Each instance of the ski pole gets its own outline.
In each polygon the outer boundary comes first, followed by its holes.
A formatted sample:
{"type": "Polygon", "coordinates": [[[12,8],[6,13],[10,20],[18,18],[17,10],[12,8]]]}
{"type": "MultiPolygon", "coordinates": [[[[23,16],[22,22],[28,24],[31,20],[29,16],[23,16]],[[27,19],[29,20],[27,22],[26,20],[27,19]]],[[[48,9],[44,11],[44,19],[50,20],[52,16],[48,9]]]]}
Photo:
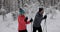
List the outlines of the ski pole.
{"type": "Polygon", "coordinates": [[[47,29],[46,18],[44,24],[43,28],[43,32],[46,31],[47,32],[47,29]]]}
{"type": "Polygon", "coordinates": [[[46,32],[47,32],[47,27],[46,18],[45,20],[46,32]]]}

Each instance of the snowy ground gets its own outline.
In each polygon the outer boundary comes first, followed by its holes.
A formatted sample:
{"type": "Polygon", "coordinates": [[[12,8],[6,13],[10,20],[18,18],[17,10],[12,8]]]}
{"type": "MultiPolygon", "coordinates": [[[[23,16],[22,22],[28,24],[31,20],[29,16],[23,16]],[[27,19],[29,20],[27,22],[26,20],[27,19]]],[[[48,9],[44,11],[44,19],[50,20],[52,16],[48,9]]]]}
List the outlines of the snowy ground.
{"type": "MultiPolygon", "coordinates": [[[[7,13],[7,17],[4,22],[2,19],[2,15],[0,15],[0,32],[17,32],[17,23],[18,25],[17,20],[15,21],[13,21],[13,19],[11,15],[11,13],[9,13],[8,15],[7,13]]],[[[60,32],[60,12],[58,11],[57,15],[53,18],[55,19],[50,19],[48,16],[47,22],[47,31],[50,32],[60,32]]],[[[28,24],[27,26],[28,32],[31,32],[31,26],[32,28],[31,24],[28,24]]],[[[44,19],[42,23],[42,29],[44,26],[44,19]]],[[[49,16],[51,15],[47,15],[49,16]]]]}

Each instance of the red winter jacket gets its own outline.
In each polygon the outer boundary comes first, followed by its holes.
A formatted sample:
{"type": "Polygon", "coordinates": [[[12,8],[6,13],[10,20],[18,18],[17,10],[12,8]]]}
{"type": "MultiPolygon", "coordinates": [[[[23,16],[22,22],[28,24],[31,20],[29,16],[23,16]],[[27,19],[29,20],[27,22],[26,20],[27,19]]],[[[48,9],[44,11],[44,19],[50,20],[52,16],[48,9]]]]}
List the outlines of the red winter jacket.
{"type": "Polygon", "coordinates": [[[19,15],[18,18],[18,30],[26,30],[26,24],[29,24],[30,22],[31,21],[27,21],[27,23],[24,21],[25,17],[24,15],[19,15]]]}

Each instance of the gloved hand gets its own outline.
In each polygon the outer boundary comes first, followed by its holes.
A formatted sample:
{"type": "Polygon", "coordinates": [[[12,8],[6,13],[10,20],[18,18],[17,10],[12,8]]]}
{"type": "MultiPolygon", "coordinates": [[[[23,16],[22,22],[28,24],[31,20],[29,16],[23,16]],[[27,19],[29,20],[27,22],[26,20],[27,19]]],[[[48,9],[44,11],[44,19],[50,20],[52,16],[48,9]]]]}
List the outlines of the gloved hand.
{"type": "Polygon", "coordinates": [[[34,20],[31,18],[30,21],[31,22],[34,20]]]}
{"type": "Polygon", "coordinates": [[[44,18],[45,20],[47,17],[47,15],[45,15],[44,18]]]}
{"type": "Polygon", "coordinates": [[[28,18],[27,16],[24,20],[26,23],[28,19],[28,18]]]}

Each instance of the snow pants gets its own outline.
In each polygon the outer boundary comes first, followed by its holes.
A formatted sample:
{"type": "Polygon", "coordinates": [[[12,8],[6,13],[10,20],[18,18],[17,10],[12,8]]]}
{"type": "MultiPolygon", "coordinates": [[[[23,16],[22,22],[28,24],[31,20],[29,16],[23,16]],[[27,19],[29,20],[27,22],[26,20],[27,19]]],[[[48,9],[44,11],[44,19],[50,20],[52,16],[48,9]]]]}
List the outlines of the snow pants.
{"type": "Polygon", "coordinates": [[[33,27],[33,32],[37,32],[35,31],[38,30],[38,32],[42,32],[42,30],[41,26],[39,27],[33,27]]]}

